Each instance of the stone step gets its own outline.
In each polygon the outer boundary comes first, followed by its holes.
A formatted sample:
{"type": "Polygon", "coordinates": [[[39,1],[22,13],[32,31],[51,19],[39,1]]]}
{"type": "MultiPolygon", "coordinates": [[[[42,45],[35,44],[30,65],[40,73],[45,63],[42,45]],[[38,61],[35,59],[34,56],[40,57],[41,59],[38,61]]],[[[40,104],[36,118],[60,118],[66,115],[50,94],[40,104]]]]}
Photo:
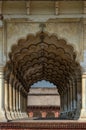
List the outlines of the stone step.
{"type": "Polygon", "coordinates": [[[33,122],[35,121],[31,122],[33,121],[24,120],[20,121],[14,122],[0,123],[0,130],[84,130],[82,129],[86,130],[86,122],[72,121],[58,121],[60,120],[56,121],[52,121],[54,120],[48,121],[39,121],[33,122]]]}

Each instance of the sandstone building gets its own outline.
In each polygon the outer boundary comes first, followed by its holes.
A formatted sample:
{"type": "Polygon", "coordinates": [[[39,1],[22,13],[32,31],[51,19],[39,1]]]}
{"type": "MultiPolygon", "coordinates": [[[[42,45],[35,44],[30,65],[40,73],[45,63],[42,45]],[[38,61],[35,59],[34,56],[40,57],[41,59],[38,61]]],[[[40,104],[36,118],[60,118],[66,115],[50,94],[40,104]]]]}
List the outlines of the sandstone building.
{"type": "Polygon", "coordinates": [[[34,87],[30,88],[30,90],[28,94],[27,109],[28,115],[30,120],[31,119],[47,119],[45,118],[50,119],[58,118],[60,114],[60,97],[56,87],[46,88],[48,87],[34,87]]]}
{"type": "Polygon", "coordinates": [[[19,0],[6,0],[4,1],[0,1],[0,122],[5,121],[24,118],[28,117],[26,112],[27,104],[27,96],[30,88],[32,84],[40,80],[45,80],[51,82],[57,86],[61,101],[61,118],[72,119],[80,119],[78,120],[86,119],[86,1],[81,1],[57,0],[53,1],[49,0],[45,1],[39,0],[26,0],[28,1],[23,0],[17,1],[19,0]]]}

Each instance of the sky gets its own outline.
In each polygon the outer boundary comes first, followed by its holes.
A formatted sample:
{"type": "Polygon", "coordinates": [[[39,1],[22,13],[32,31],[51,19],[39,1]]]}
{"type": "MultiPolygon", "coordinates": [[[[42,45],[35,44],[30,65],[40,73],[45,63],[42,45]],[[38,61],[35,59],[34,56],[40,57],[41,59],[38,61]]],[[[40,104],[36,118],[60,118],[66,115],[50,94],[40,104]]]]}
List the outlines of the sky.
{"type": "Polygon", "coordinates": [[[41,80],[43,81],[38,81],[38,82],[33,84],[31,87],[44,87],[42,88],[46,87],[45,88],[53,87],[57,87],[52,83],[49,82],[49,81],[41,80]]]}

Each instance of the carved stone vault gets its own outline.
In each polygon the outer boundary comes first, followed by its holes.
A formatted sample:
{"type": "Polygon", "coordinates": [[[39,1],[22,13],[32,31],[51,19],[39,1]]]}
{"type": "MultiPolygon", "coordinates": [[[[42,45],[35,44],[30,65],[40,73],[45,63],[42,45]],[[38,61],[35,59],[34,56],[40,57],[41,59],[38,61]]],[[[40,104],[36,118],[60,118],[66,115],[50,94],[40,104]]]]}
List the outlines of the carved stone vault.
{"type": "Polygon", "coordinates": [[[18,42],[18,44],[12,46],[11,51],[9,54],[9,60],[6,64],[5,69],[5,80],[11,84],[11,86],[16,86],[16,90],[17,89],[21,86],[23,93],[27,94],[29,90],[31,85],[40,80],[45,80],[49,81],[53,83],[57,86],[61,99],[61,114],[62,118],[66,115],[66,116],[68,119],[73,118],[77,118],[75,117],[77,114],[77,105],[79,110],[80,110],[80,107],[77,102],[78,102],[78,93],[80,96],[81,88],[81,68],[79,64],[76,60],[76,53],[73,47],[67,43],[64,39],[59,39],[54,35],[49,35],[43,31],[38,33],[34,36],[35,35],[30,35],[25,39],[20,39],[18,42]]]}

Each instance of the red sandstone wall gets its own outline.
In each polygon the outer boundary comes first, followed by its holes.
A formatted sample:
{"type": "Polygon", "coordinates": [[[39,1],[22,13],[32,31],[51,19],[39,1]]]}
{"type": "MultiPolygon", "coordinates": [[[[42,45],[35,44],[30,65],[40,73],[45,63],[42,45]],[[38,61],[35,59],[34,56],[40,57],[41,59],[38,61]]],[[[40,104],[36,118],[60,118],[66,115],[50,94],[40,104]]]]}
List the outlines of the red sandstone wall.
{"type": "Polygon", "coordinates": [[[28,122],[24,122],[25,120],[20,121],[22,122],[13,122],[9,123],[11,122],[7,123],[0,123],[0,130],[86,130],[86,123],[84,122],[85,123],[81,122],[73,121],[72,123],[71,121],[69,122],[65,121],[61,122],[51,122],[53,121],[49,122],[32,122],[34,123],[28,122]]]}

